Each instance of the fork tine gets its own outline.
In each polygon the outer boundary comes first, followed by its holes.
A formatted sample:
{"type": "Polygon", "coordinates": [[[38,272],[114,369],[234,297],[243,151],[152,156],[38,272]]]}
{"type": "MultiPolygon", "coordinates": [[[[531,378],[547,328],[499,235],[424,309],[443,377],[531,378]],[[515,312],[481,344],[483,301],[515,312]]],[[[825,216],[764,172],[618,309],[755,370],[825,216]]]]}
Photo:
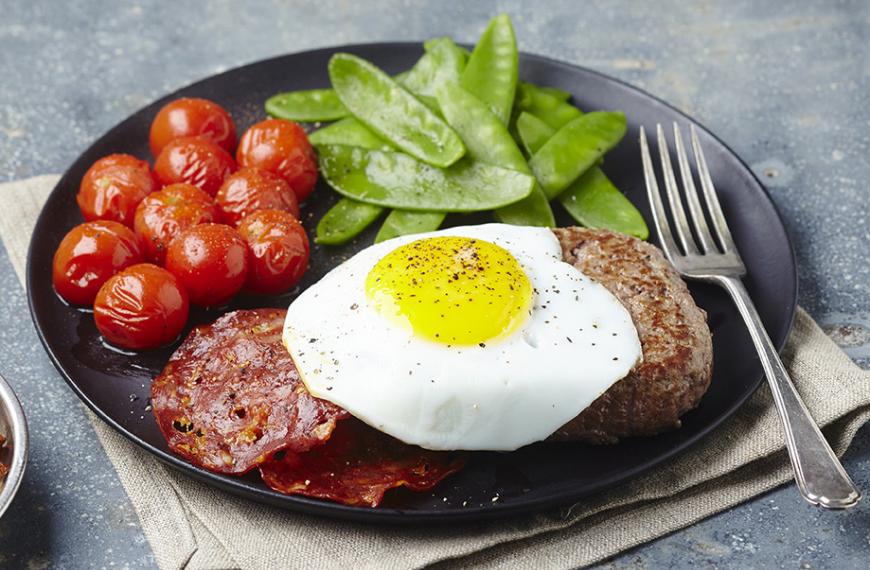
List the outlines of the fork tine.
{"type": "Polygon", "coordinates": [[[691,233],[677,184],[674,171],[670,160],[668,144],[662,126],[658,123],[657,131],[658,146],[667,196],[673,217],[677,236],[686,254],[700,254],[691,233]]]}
{"type": "Polygon", "coordinates": [[[715,190],[694,124],[690,128],[693,149],[698,169],[699,177],[707,206],[710,213],[713,227],[725,253],[738,253],[715,190]]]}
{"type": "Polygon", "coordinates": [[[673,125],[676,149],[683,187],[697,238],[701,249],[705,253],[715,250],[716,246],[707,224],[689,164],[679,125],[675,121],[673,125]]]}
{"type": "Polygon", "coordinates": [[[671,263],[675,263],[680,254],[670,229],[654,171],[644,127],[640,127],[640,143],[644,173],[648,197],[651,207],[654,224],[658,234],[661,247],[666,256],[671,263]]]}

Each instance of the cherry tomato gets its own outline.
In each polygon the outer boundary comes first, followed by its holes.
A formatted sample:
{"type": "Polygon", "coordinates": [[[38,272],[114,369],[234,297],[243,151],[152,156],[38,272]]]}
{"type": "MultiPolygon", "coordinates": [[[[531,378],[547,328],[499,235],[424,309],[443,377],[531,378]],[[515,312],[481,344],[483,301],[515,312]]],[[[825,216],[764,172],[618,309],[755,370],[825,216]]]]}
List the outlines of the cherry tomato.
{"type": "Polygon", "coordinates": [[[142,249],[138,238],[129,228],[117,222],[104,220],[85,223],[77,226],[68,232],[59,245],[53,259],[53,282],[56,292],[71,304],[86,305],[92,304],[101,286],[112,276],[126,267],[143,261],[142,249]]]}
{"type": "Polygon", "coordinates": [[[154,348],[170,343],[179,336],[187,320],[189,309],[188,295],[175,276],[164,269],[150,263],[141,263],[126,268],[105,282],[97,294],[94,306],[94,318],[97,328],[106,340],[119,347],[136,350],[154,348]]]}
{"type": "Polygon", "coordinates": [[[153,120],[150,130],[149,143],[152,154],[157,157],[163,148],[174,139],[190,136],[199,136],[209,139],[230,154],[234,151],[236,143],[236,128],[228,112],[218,104],[205,99],[195,98],[182,98],[171,102],[162,107],[153,120]]]}
{"type": "Polygon", "coordinates": [[[213,306],[225,303],[240,291],[246,280],[248,265],[246,244],[237,231],[229,226],[220,224],[201,224],[184,231],[170,243],[166,258],[166,268],[176,276],[189,293],[191,303],[202,306],[213,306]]]}
{"type": "Polygon", "coordinates": [[[224,223],[236,226],[245,216],[259,210],[266,209],[283,210],[298,218],[300,213],[297,199],[295,194],[287,183],[279,176],[263,169],[247,167],[241,169],[227,178],[215,197],[216,206],[220,209],[224,223]]]}
{"type": "Polygon", "coordinates": [[[213,197],[227,177],[236,170],[235,162],[229,154],[217,145],[205,139],[194,137],[182,137],[171,141],[162,149],[155,162],[155,170],[157,178],[163,185],[178,183],[187,183],[198,187],[213,197]]]}
{"type": "Polygon", "coordinates": [[[317,179],[317,167],[315,154],[306,134],[302,128],[294,122],[280,119],[267,119],[252,126],[242,135],[236,154],[238,164],[243,167],[259,167],[279,175],[288,183],[295,193],[299,202],[303,202],[312,191],[317,179]]]}
{"type": "Polygon", "coordinates": [[[113,154],[100,159],[91,166],[82,179],[77,197],[77,202],[85,221],[91,221],[101,219],[119,222],[128,226],[132,226],[135,210],[140,201],[146,196],[160,187],[147,162],[140,160],[133,156],[125,154],[113,154]]]}
{"type": "Polygon", "coordinates": [[[216,222],[221,218],[218,209],[209,195],[198,188],[189,184],[180,183],[170,185],[146,197],[137,208],[134,221],[134,230],[141,240],[148,259],[160,265],[164,263],[167,248],[172,239],[183,231],[198,224],[216,222]]]}
{"type": "Polygon", "coordinates": [[[238,228],[240,234],[247,244],[249,267],[245,289],[254,293],[275,294],[286,292],[297,284],[307,269],[310,249],[308,238],[300,222],[288,212],[276,210],[260,210],[244,218],[238,228]]]}

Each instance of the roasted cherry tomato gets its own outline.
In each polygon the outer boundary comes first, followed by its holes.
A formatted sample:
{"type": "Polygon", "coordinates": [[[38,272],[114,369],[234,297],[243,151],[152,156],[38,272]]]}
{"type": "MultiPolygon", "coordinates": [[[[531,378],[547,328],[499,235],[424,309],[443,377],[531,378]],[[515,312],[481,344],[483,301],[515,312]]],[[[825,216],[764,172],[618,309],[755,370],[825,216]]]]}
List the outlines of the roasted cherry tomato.
{"type": "Polygon", "coordinates": [[[160,188],[147,162],[125,154],[113,154],[100,159],[91,166],[82,179],[77,197],[77,202],[85,221],[110,220],[132,226],[135,210],[141,200],[150,193],[160,188]]]}
{"type": "Polygon", "coordinates": [[[224,222],[236,226],[246,216],[258,210],[266,209],[283,210],[298,218],[300,213],[297,199],[295,194],[288,184],[280,176],[259,168],[243,168],[227,178],[215,198],[216,205],[220,210],[224,222]]]}
{"type": "Polygon", "coordinates": [[[56,292],[70,303],[80,305],[92,305],[100,287],[112,276],[126,267],[143,261],[142,249],[138,238],[129,228],[117,222],[105,220],[83,223],[69,231],[61,242],[54,256],[53,263],[53,282],[56,292]]]}
{"type": "Polygon", "coordinates": [[[189,184],[180,183],[170,185],[146,197],[140,204],[136,211],[134,223],[135,232],[141,240],[148,260],[163,265],[167,249],[172,239],[185,230],[198,224],[217,222],[221,218],[218,209],[209,195],[198,188],[189,184]]]}
{"type": "Polygon", "coordinates": [[[310,249],[308,238],[300,222],[288,212],[276,210],[260,210],[244,218],[237,229],[248,246],[248,274],[245,289],[254,293],[275,294],[286,292],[297,284],[307,269],[310,249]]]}
{"type": "Polygon", "coordinates": [[[168,344],[179,336],[187,320],[189,309],[188,295],[175,276],[158,266],[147,263],[141,263],[126,268],[105,282],[97,294],[94,306],[94,318],[97,328],[106,340],[119,347],[136,350],[154,348],[168,344]]]}
{"type": "Polygon", "coordinates": [[[300,202],[304,201],[312,191],[317,179],[317,167],[315,154],[304,130],[296,122],[280,119],[268,119],[252,126],[242,135],[236,154],[238,165],[244,167],[259,167],[279,175],[290,185],[300,202]]]}
{"type": "Polygon", "coordinates": [[[229,153],[234,151],[236,143],[236,128],[228,112],[218,104],[205,99],[195,98],[182,98],[171,102],[162,107],[155,117],[151,125],[149,141],[152,154],[157,157],[163,148],[174,139],[190,136],[199,136],[209,139],[229,153]]]}
{"type": "Polygon", "coordinates": [[[245,282],[248,268],[246,244],[237,231],[229,226],[220,224],[201,224],[184,231],[170,243],[166,258],[166,268],[176,276],[188,292],[191,303],[202,306],[213,306],[222,304],[230,300],[241,289],[245,282]]]}
{"type": "Polygon", "coordinates": [[[227,177],[236,170],[235,162],[229,154],[220,147],[208,140],[196,137],[182,137],[171,141],[162,149],[155,162],[155,170],[157,178],[162,184],[185,183],[191,184],[214,196],[227,177]]]}

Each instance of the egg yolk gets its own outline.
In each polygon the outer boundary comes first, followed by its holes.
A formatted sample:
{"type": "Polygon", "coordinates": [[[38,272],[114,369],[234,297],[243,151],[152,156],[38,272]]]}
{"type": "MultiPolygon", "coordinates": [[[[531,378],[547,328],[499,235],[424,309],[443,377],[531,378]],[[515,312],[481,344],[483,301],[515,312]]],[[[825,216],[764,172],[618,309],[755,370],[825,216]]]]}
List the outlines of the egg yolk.
{"type": "Polygon", "coordinates": [[[415,241],[399,247],[380,259],[367,276],[365,285],[368,302],[380,314],[404,327],[409,327],[416,336],[442,343],[456,345],[482,344],[506,336],[518,328],[528,316],[532,305],[532,288],[528,277],[514,256],[502,247],[483,240],[463,237],[434,237],[415,241]]]}

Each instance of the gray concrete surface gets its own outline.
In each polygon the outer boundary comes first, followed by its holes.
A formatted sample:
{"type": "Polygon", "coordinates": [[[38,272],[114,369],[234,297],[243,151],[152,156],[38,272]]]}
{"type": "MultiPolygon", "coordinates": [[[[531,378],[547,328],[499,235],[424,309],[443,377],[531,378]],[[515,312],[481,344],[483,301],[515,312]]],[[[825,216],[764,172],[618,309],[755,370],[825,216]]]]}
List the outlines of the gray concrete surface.
{"type": "MultiPolygon", "coordinates": [[[[70,0],[65,2],[0,0],[0,182],[64,170],[97,136],[147,102],[186,83],[238,65],[289,52],[349,42],[420,39],[447,33],[462,41],[474,41],[489,17],[499,11],[511,12],[522,49],[588,66],[631,82],[679,106],[714,131],[744,158],[770,190],[795,241],[801,277],[800,301],[864,367],[870,366],[870,210],[870,142],[870,4],[866,0],[769,2],[750,0],[648,2],[502,1],[469,2],[400,0],[288,2],[200,2],[129,3],[70,0]]],[[[154,561],[133,512],[75,397],[64,385],[39,346],[27,312],[25,298],[3,251],[0,255],[0,344],[0,372],[13,383],[28,410],[33,436],[32,461],[20,496],[0,524],[0,568],[154,567],[154,561]]],[[[870,557],[870,502],[849,513],[825,513],[804,504],[790,485],[695,526],[629,552],[605,565],[616,568],[675,567],[867,568],[870,557]]],[[[844,462],[860,487],[870,491],[870,427],[862,430],[844,462]]]]}

